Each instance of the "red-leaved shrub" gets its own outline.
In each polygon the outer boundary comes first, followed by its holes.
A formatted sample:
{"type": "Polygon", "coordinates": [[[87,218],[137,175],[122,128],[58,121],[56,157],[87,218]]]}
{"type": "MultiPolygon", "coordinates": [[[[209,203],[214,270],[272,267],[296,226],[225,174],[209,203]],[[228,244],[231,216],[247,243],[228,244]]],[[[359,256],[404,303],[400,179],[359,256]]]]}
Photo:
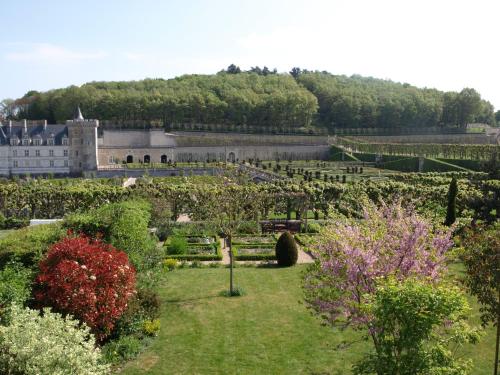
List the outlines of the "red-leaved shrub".
{"type": "Polygon", "coordinates": [[[37,302],[44,306],[50,306],[62,313],[70,314],[88,325],[99,340],[103,340],[106,336],[110,334],[116,322],[125,310],[129,299],[135,292],[135,270],[131,265],[126,254],[98,240],[94,240],[84,236],[70,236],[53,245],[49,251],[46,258],[39,263],[40,273],[36,279],[35,298],[37,302]]]}

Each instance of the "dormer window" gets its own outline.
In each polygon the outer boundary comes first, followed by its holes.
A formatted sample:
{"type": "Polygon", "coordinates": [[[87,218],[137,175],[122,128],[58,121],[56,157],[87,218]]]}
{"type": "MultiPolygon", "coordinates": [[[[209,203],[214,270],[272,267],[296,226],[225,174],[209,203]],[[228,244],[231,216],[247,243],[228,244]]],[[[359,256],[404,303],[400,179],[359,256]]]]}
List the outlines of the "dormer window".
{"type": "Polygon", "coordinates": [[[52,138],[49,138],[47,139],[47,143],[49,146],[53,146],[54,144],[54,138],[50,137],[52,138]]]}
{"type": "Polygon", "coordinates": [[[36,146],[40,146],[42,142],[40,141],[43,141],[39,138],[35,138],[33,141],[33,144],[36,146]]]}
{"type": "Polygon", "coordinates": [[[11,137],[10,142],[11,146],[17,146],[19,142],[19,139],[16,137],[12,138],[11,137]]]}
{"type": "Polygon", "coordinates": [[[68,139],[65,135],[62,140],[62,145],[67,146],[68,144],[68,139]]]}
{"type": "Polygon", "coordinates": [[[27,146],[31,143],[30,142],[29,138],[23,138],[22,142],[23,146],[27,146]]]}

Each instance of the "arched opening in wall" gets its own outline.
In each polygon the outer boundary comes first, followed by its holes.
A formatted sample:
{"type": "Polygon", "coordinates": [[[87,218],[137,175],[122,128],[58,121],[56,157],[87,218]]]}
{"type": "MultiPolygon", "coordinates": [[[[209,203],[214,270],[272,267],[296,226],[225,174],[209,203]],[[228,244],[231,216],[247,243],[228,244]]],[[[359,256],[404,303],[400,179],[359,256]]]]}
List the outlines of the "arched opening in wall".
{"type": "Polygon", "coordinates": [[[133,156],[131,155],[127,155],[126,159],[126,163],[133,163],[133,156]]]}
{"type": "Polygon", "coordinates": [[[165,155],[161,155],[161,163],[166,164],[167,162],[167,156],[165,155]]]}
{"type": "Polygon", "coordinates": [[[235,153],[234,152],[230,152],[228,155],[228,161],[232,163],[234,163],[236,159],[235,153]]]}
{"type": "Polygon", "coordinates": [[[146,163],[150,163],[151,161],[150,155],[144,155],[143,162],[146,163]]]}

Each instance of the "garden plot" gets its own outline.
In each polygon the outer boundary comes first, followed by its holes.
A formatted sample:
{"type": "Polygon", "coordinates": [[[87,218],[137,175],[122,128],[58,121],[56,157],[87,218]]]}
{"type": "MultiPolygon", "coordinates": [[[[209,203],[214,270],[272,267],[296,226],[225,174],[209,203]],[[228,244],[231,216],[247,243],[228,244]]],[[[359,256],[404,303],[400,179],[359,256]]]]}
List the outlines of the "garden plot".
{"type": "Polygon", "coordinates": [[[275,251],[276,237],[273,235],[249,235],[247,236],[241,236],[233,238],[232,245],[235,260],[240,261],[259,261],[276,260],[275,251]]]}
{"type": "Polygon", "coordinates": [[[164,246],[167,257],[173,259],[191,261],[197,260],[202,261],[218,261],[222,260],[222,253],[219,239],[214,236],[198,236],[200,237],[192,236],[187,237],[177,236],[169,237],[164,246]]]}
{"type": "Polygon", "coordinates": [[[379,169],[374,167],[372,163],[366,163],[362,161],[293,161],[284,161],[278,162],[274,161],[261,161],[258,166],[264,170],[271,171],[282,176],[288,176],[298,181],[307,180],[309,181],[318,180],[329,182],[342,182],[358,180],[370,178],[371,179],[380,179],[393,172],[379,169]]]}

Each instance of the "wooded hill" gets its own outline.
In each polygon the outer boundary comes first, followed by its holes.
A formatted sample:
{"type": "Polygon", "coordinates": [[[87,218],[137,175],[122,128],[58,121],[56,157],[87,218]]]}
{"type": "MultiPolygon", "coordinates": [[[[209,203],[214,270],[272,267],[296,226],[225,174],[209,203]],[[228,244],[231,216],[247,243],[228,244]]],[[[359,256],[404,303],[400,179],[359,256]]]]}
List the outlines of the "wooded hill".
{"type": "Polygon", "coordinates": [[[79,104],[86,118],[95,118],[131,127],[149,125],[182,128],[183,124],[216,124],[226,126],[227,130],[243,127],[273,129],[284,131],[302,128],[398,128],[462,126],[472,122],[495,124],[494,108],[473,89],[465,89],[458,93],[419,88],[386,80],[356,76],[351,77],[335,75],[325,72],[312,72],[295,68],[288,74],[279,74],[274,71],[255,69],[245,72],[230,68],[213,75],[186,75],[172,79],[147,79],[139,81],[117,82],[96,82],[43,92],[30,91],[23,97],[11,103],[10,114],[15,113],[17,118],[46,119],[51,123],[62,122],[72,117],[75,107],[79,104]]]}

